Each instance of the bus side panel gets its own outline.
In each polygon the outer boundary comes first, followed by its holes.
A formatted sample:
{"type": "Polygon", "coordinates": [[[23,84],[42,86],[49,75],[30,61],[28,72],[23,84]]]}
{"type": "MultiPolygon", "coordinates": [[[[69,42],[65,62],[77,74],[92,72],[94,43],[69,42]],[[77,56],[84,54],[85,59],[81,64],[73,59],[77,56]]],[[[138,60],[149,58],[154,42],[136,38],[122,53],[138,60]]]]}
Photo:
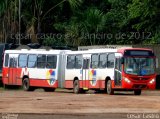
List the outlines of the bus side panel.
{"type": "Polygon", "coordinates": [[[103,89],[106,87],[105,84],[105,80],[107,76],[110,76],[110,78],[112,74],[113,75],[108,69],[104,68],[105,69],[99,69],[97,73],[97,78],[99,79],[97,79],[99,82],[99,86],[102,90],[103,89]]]}
{"type": "Polygon", "coordinates": [[[66,69],[65,82],[65,88],[73,88],[73,82],[75,77],[79,79],[80,88],[98,89],[104,89],[105,87],[105,80],[107,76],[110,77],[110,78],[112,81],[114,85],[114,78],[113,80],[114,74],[114,70],[112,69],[90,69],[88,73],[89,73],[88,77],[84,80],[82,80],[82,74],[81,74],[79,69],[66,69]]]}
{"type": "MultiPolygon", "coordinates": [[[[84,88],[95,89],[104,89],[105,87],[105,81],[103,80],[98,80],[96,83],[96,85],[92,85],[92,81],[90,80],[86,80],[82,81],[84,80],[79,80],[79,81],[80,88],[84,88]],[[83,84],[87,84],[89,86],[84,86],[83,84]],[[100,85],[101,83],[101,87],[100,85]]],[[[67,80],[65,81],[65,85],[66,87],[64,88],[73,88],[73,80],[67,80]]]]}
{"type": "Polygon", "coordinates": [[[3,73],[2,77],[3,76],[2,78],[3,84],[9,84],[8,79],[9,68],[4,67],[3,70],[2,74],[3,73]]]}
{"type": "MultiPolygon", "coordinates": [[[[24,75],[23,73],[22,75],[22,68],[17,68],[17,76],[16,74],[17,81],[17,85],[20,85],[21,87],[22,83],[22,79],[24,75]]],[[[23,67],[23,69],[24,69],[24,68],[23,67]]]]}
{"type": "Polygon", "coordinates": [[[89,72],[89,79],[88,80],[89,88],[93,89],[97,89],[104,88],[104,84],[103,83],[105,79],[105,76],[106,72],[103,72],[106,70],[98,69],[90,69],[89,72]]]}
{"type": "Polygon", "coordinates": [[[65,88],[73,88],[73,83],[74,79],[76,76],[77,71],[76,73],[74,69],[66,69],[65,72],[65,88]]]}
{"type": "Polygon", "coordinates": [[[42,69],[28,68],[28,69],[24,71],[22,70],[23,75],[25,75],[29,76],[30,84],[30,86],[34,86],[45,87],[53,87],[57,88],[58,87],[57,74],[57,69],[42,69]]]}
{"type": "Polygon", "coordinates": [[[114,74],[114,70],[113,69],[109,69],[105,68],[106,69],[90,69],[89,74],[89,79],[88,84],[89,82],[89,88],[94,89],[104,89],[106,87],[105,84],[105,79],[108,77],[110,77],[111,81],[114,82],[114,78],[113,80],[114,74]]]}
{"type": "Polygon", "coordinates": [[[81,69],[66,69],[65,74],[65,88],[73,88],[73,84],[74,80],[75,79],[79,80],[80,86],[81,89],[82,87],[82,81],[80,75],[81,77],[80,70],[81,69]]]}
{"type": "Polygon", "coordinates": [[[12,68],[12,83],[13,85],[17,85],[17,68],[12,68]]]}
{"type": "Polygon", "coordinates": [[[87,82],[89,85],[89,89],[104,89],[105,87],[105,81],[104,80],[100,80],[100,79],[95,82],[97,83],[93,85],[93,81],[92,80],[88,80],[87,82]]]}
{"type": "Polygon", "coordinates": [[[58,86],[58,81],[57,80],[53,83],[55,84],[50,84],[50,80],[42,79],[34,79],[30,78],[30,86],[43,87],[48,87],[57,88],[58,86]]]}

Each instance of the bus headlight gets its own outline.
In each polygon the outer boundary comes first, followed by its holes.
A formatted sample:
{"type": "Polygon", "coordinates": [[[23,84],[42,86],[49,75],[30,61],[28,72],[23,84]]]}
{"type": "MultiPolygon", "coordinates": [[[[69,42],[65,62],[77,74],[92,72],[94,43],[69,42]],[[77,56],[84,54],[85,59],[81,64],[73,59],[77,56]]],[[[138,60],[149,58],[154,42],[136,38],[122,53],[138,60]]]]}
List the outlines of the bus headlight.
{"type": "Polygon", "coordinates": [[[125,76],[124,80],[125,82],[130,83],[131,81],[127,78],[125,76]]]}
{"type": "Polygon", "coordinates": [[[155,79],[152,79],[152,81],[151,79],[149,83],[152,84],[155,82],[155,79]]]}

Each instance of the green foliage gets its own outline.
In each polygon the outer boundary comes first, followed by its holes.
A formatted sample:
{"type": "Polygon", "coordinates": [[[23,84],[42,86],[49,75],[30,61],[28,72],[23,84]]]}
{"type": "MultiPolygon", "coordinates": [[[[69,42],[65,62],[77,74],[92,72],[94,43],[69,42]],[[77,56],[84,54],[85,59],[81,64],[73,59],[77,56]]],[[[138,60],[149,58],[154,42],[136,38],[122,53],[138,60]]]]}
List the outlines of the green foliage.
{"type": "Polygon", "coordinates": [[[5,0],[1,0],[0,3],[0,15],[2,15],[5,9],[5,0]]]}
{"type": "Polygon", "coordinates": [[[74,9],[78,7],[82,4],[82,0],[68,0],[69,3],[72,9],[74,9]]]}
{"type": "Polygon", "coordinates": [[[128,5],[129,19],[133,21],[136,21],[134,22],[136,23],[132,24],[132,28],[138,31],[149,32],[153,33],[152,34],[152,37],[149,42],[148,39],[144,39],[147,40],[142,42],[146,43],[146,42],[148,43],[153,43],[151,44],[159,42],[159,38],[158,38],[160,35],[160,29],[159,31],[160,24],[158,19],[160,18],[160,1],[154,0],[142,0],[144,1],[138,0],[132,0],[132,3],[128,5]]]}
{"type": "Polygon", "coordinates": [[[54,24],[55,29],[59,31],[65,31],[65,40],[68,45],[73,45],[75,46],[88,44],[89,45],[97,44],[99,39],[88,37],[92,34],[97,34],[101,32],[102,32],[105,27],[106,17],[104,13],[96,8],[89,8],[84,11],[84,13],[78,12],[75,16],[70,18],[70,20],[62,24],[63,23],[54,24]]]}
{"type": "MultiPolygon", "coordinates": [[[[31,40],[33,42],[39,42],[49,46],[54,45],[72,45],[76,46],[81,45],[94,45],[117,44],[155,44],[160,43],[160,24],[159,20],[160,16],[160,1],[156,0],[55,0],[51,1],[41,0],[21,0],[22,7],[21,10],[21,21],[22,19],[21,33],[28,34],[28,33],[33,34],[31,40]],[[47,37],[43,39],[38,40],[35,35],[41,33],[45,34],[49,33],[56,34],[60,34],[63,36],[61,38],[51,37],[47,37]],[[149,33],[150,35],[146,34],[149,33]],[[107,36],[110,35],[110,37],[107,36]]],[[[17,33],[15,32],[19,29],[15,27],[19,20],[18,17],[18,0],[0,0],[0,27],[6,27],[1,29],[0,35],[7,37],[7,36],[2,34],[17,33]],[[14,25],[12,26],[13,23],[10,21],[14,21],[14,25]],[[13,33],[13,28],[15,29],[13,33]]]]}

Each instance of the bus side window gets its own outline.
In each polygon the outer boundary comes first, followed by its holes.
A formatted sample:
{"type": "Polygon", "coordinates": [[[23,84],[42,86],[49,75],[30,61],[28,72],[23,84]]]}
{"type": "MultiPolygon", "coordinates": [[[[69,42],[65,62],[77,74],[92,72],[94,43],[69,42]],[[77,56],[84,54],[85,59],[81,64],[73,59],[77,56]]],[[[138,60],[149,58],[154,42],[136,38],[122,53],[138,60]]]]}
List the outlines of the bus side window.
{"type": "Polygon", "coordinates": [[[14,60],[13,64],[14,62],[13,67],[17,67],[17,58],[15,56],[14,60]]]}
{"type": "Polygon", "coordinates": [[[37,55],[32,55],[34,54],[28,56],[28,68],[35,68],[37,65],[37,55]]]}
{"type": "Polygon", "coordinates": [[[100,68],[106,68],[107,64],[107,54],[100,54],[99,67],[100,68]]]}
{"type": "Polygon", "coordinates": [[[115,54],[111,53],[113,54],[109,54],[107,60],[107,67],[110,68],[114,68],[114,64],[115,54]]]}
{"type": "Polygon", "coordinates": [[[17,58],[10,58],[10,60],[9,67],[13,68],[17,67],[17,58]]]}
{"type": "Polygon", "coordinates": [[[91,68],[98,68],[99,59],[99,55],[97,54],[93,54],[91,57],[91,68]]]}
{"type": "Polygon", "coordinates": [[[81,69],[82,67],[82,55],[77,55],[75,61],[75,68],[77,69],[81,69]]]}
{"type": "Polygon", "coordinates": [[[37,68],[45,68],[46,66],[46,55],[38,55],[37,62],[37,68]]]}
{"type": "Polygon", "coordinates": [[[9,67],[13,68],[12,67],[14,66],[14,62],[13,58],[10,58],[9,67]]]}
{"type": "Polygon", "coordinates": [[[71,69],[75,68],[75,56],[74,55],[70,55],[68,56],[67,57],[67,69],[71,69]]]}
{"type": "Polygon", "coordinates": [[[6,54],[5,57],[5,65],[3,66],[8,67],[9,59],[9,54],[6,54]]]}
{"type": "Polygon", "coordinates": [[[27,55],[25,54],[20,54],[19,57],[19,61],[18,66],[22,68],[26,67],[27,65],[27,55]]]}
{"type": "Polygon", "coordinates": [[[50,56],[52,55],[48,56],[47,55],[47,59],[46,68],[49,68],[56,69],[57,60],[57,56],[50,56]]]}

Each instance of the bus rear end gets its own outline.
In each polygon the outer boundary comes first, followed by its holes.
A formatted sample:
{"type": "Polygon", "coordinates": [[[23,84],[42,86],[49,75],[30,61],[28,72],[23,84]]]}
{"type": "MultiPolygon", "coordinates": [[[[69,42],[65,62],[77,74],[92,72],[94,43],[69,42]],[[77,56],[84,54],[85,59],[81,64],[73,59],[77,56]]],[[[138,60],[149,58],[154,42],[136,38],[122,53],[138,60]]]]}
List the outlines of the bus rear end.
{"type": "Polygon", "coordinates": [[[4,51],[7,49],[9,49],[9,44],[0,44],[0,85],[2,85],[2,69],[3,59],[4,51]]]}

